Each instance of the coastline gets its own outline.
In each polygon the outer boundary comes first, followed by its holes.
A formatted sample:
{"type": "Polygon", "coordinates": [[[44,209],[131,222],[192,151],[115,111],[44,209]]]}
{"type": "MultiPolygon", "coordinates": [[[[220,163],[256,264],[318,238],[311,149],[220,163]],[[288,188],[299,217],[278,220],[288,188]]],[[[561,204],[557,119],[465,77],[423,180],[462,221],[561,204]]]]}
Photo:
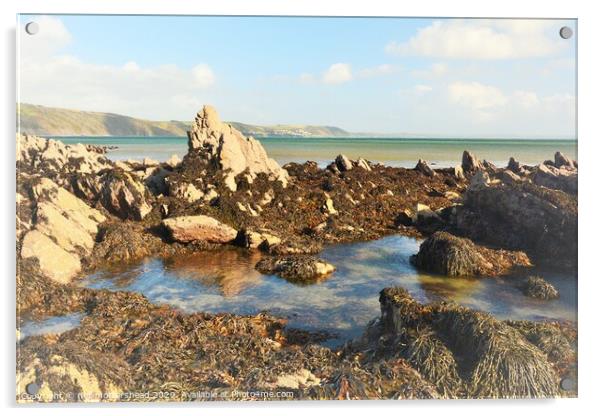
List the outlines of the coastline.
{"type": "MultiPolygon", "coordinates": [[[[21,342],[18,362],[23,386],[31,377],[31,369],[51,375],[55,366],[72,365],[81,371],[88,356],[99,364],[85,370],[97,379],[101,392],[130,391],[156,385],[153,378],[172,380],[178,394],[190,387],[250,388],[259,384],[249,379],[250,363],[242,362],[235,375],[214,360],[216,352],[224,348],[233,357],[247,354],[249,360],[261,352],[269,363],[259,378],[264,388],[293,388],[297,398],[333,398],[350,395],[356,398],[473,397],[549,397],[574,394],[559,391],[558,380],[574,373],[576,363],[571,345],[577,333],[570,325],[502,322],[478,312],[436,304],[422,306],[401,290],[382,290],[380,302],[383,315],[368,326],[364,336],[336,351],[317,346],[323,334],[287,329],[284,321],[261,314],[251,317],[201,313],[185,314],[166,306],[153,305],[139,294],[82,288],[73,283],[84,274],[111,263],[133,261],[148,256],[171,257],[202,250],[224,251],[224,245],[259,251],[269,261],[265,269],[284,278],[311,282],[329,275],[319,256],[324,244],[372,240],[394,234],[425,238],[417,255],[424,253],[427,260],[414,263],[426,270],[491,279],[534,264],[575,270],[577,253],[566,247],[576,235],[577,162],[557,152],[556,159],[534,166],[511,160],[506,168],[498,168],[466,151],[459,165],[442,169],[421,160],[411,169],[387,166],[361,158],[340,156],[323,168],[314,162],[279,165],[256,147],[246,148],[232,160],[218,150],[233,144],[241,147],[244,139],[206,109],[189,138],[184,160],[115,162],[107,159],[102,149],[96,152],[54,141],[50,154],[48,142],[31,136],[19,138],[18,179],[18,251],[21,255],[17,286],[19,310],[39,317],[86,311],[80,326],[59,335],[32,336],[21,342]],[[477,379],[477,367],[492,358],[468,345],[458,349],[440,344],[452,336],[434,319],[433,311],[485,323],[510,334],[501,343],[515,342],[512,354],[499,351],[501,361],[514,367],[516,358],[532,365],[536,372],[531,380],[515,380],[503,391],[504,380],[477,379]],[[398,346],[400,342],[418,342],[423,324],[432,330],[425,343],[447,361],[434,366],[455,366],[465,353],[478,355],[472,371],[451,370],[441,383],[424,360],[398,346]],[[45,244],[73,262],[72,274],[57,276],[49,259],[24,253],[35,234],[35,244],[45,244]],[[563,340],[563,355],[553,357],[532,339],[539,329],[563,340]],[[206,372],[195,372],[196,350],[206,343],[206,372]],[[161,354],[173,355],[184,342],[184,354],[157,366],[150,361],[161,354]],[[84,232],[75,236],[61,234],[62,217],[84,232]],[[292,387],[281,379],[301,369],[307,370],[292,387]],[[380,373],[381,360],[398,375],[389,380],[380,373]],[[380,355],[373,353],[377,339],[384,337],[388,340],[380,355]],[[145,371],[124,375],[132,359],[145,371]],[[248,351],[242,345],[250,340],[260,347],[248,351]],[[449,252],[467,253],[459,263],[449,252]],[[408,321],[408,307],[421,317],[408,321]],[[83,220],[72,207],[89,212],[83,220]],[[361,356],[359,367],[350,367],[356,356],[361,356]],[[545,228],[546,239],[532,238],[545,228]],[[287,368],[280,368],[285,357],[291,360],[287,368]],[[500,206],[505,219],[500,224],[500,206]],[[59,365],[51,359],[62,356],[59,365]],[[311,362],[309,370],[300,362],[311,362]],[[441,258],[443,263],[428,261],[441,258]]],[[[494,341],[472,334],[475,343],[494,341]]]]}

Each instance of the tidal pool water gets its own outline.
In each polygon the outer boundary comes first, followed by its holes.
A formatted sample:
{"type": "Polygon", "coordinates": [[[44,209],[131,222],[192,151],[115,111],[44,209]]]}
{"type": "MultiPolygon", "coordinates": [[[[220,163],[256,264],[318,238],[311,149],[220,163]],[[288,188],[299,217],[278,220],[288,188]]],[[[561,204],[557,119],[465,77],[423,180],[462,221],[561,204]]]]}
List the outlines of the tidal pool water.
{"type": "Polygon", "coordinates": [[[19,329],[19,340],[22,340],[30,336],[38,335],[59,334],[65,332],[78,326],[85,315],[82,313],[74,313],[61,316],[57,316],[51,317],[41,320],[26,319],[19,329]]]}
{"type": "Polygon", "coordinates": [[[88,287],[140,292],[155,303],[172,305],[184,311],[229,312],[239,314],[253,314],[262,311],[287,318],[291,327],[327,331],[337,336],[325,343],[334,346],[360,335],[369,321],[380,315],[379,291],[388,286],[403,286],[420,302],[452,300],[469,307],[489,312],[501,319],[556,319],[577,321],[577,280],[575,276],[537,272],[560,290],[560,298],[552,301],[541,301],[525,297],[518,286],[526,278],[522,276],[476,279],[450,278],[420,273],[410,263],[410,256],[418,251],[420,241],[401,236],[389,236],[376,241],[327,246],[319,256],[337,267],[336,272],[326,279],[311,285],[296,285],[276,276],[260,274],[254,268],[262,253],[236,249],[216,252],[207,252],[166,260],[149,258],[135,264],[123,265],[96,272],[83,280],[81,284],[88,287]]]}

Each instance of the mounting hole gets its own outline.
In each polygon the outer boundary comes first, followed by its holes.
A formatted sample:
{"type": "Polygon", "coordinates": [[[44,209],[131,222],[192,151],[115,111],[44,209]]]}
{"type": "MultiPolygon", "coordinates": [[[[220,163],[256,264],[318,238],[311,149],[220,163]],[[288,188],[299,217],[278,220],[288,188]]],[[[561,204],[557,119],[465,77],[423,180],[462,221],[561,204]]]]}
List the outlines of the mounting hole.
{"type": "Polygon", "coordinates": [[[25,27],[25,31],[30,35],[34,35],[38,33],[39,29],[39,25],[35,22],[28,22],[25,27]]]}
{"type": "Polygon", "coordinates": [[[573,31],[570,27],[566,26],[565,26],[561,28],[559,32],[560,37],[564,39],[568,39],[572,37],[573,33],[573,31]]]}
{"type": "Polygon", "coordinates": [[[575,383],[573,379],[571,378],[565,378],[561,380],[561,386],[562,390],[567,391],[574,391],[575,389],[575,383]]]}
{"type": "Polygon", "coordinates": [[[33,382],[26,385],[25,389],[28,395],[35,395],[39,392],[40,388],[37,383],[33,382]]]}

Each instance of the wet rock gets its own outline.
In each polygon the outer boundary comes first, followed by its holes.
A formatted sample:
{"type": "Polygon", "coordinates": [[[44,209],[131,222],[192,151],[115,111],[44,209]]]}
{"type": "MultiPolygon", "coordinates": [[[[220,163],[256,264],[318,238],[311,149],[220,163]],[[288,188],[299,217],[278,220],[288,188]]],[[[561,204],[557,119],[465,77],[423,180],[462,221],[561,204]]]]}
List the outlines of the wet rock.
{"type": "Polygon", "coordinates": [[[526,296],[538,299],[546,300],[555,299],[559,297],[559,293],[555,287],[551,284],[542,278],[538,276],[530,276],[523,286],[523,292],[526,296]]]}
{"type": "Polygon", "coordinates": [[[419,252],[410,259],[414,265],[420,269],[427,271],[452,277],[485,275],[493,269],[493,265],[486,260],[476,249],[474,245],[470,240],[457,237],[445,232],[437,232],[431,236],[421,244],[419,252]]]}
{"type": "Polygon", "coordinates": [[[167,230],[172,239],[183,243],[187,243],[195,241],[204,241],[212,243],[228,243],[233,241],[237,236],[237,231],[233,228],[211,217],[204,215],[199,215],[195,216],[185,216],[165,219],[161,222],[167,230]]]}
{"type": "Polygon", "coordinates": [[[350,159],[346,156],[342,154],[340,154],[335,158],[335,162],[336,166],[340,172],[345,172],[353,169],[353,165],[350,159]]]}
{"type": "Polygon", "coordinates": [[[523,252],[514,252],[503,250],[494,250],[478,246],[468,239],[454,236],[446,232],[440,231],[430,236],[421,244],[419,252],[411,258],[412,263],[419,269],[452,277],[467,276],[493,276],[503,274],[518,266],[531,266],[529,258],[523,252]]]}
{"type": "Polygon", "coordinates": [[[252,181],[260,173],[266,173],[270,179],[280,181],[284,187],[288,184],[288,173],[278,165],[276,161],[268,157],[262,145],[252,137],[246,137],[230,125],[221,122],[215,108],[206,105],[198,113],[188,134],[188,142],[189,152],[197,152],[203,158],[224,172],[226,185],[234,192],[237,188],[235,177],[246,171],[252,181]]]}
{"type": "Polygon", "coordinates": [[[306,282],[311,282],[328,275],[335,271],[335,267],[327,262],[311,256],[286,256],[284,257],[267,257],[259,261],[256,265],[256,269],[262,273],[267,274],[275,274],[293,282],[303,283],[306,282]]]}
{"type": "Polygon", "coordinates": [[[489,314],[468,309],[451,302],[431,303],[424,306],[413,299],[405,289],[393,287],[382,290],[380,294],[381,314],[381,327],[376,327],[363,350],[377,349],[379,358],[385,360],[392,356],[403,357],[429,381],[435,385],[438,393],[447,398],[460,397],[506,397],[556,397],[559,393],[558,384],[559,378],[555,365],[558,361],[533,344],[523,334],[508,323],[497,320],[489,314]]]}
{"type": "Polygon", "coordinates": [[[462,168],[464,173],[474,173],[479,170],[483,169],[481,162],[477,159],[475,155],[468,151],[464,151],[462,157],[462,168]]]}
{"type": "Polygon", "coordinates": [[[414,169],[419,172],[425,175],[425,176],[432,177],[436,175],[436,172],[427,164],[429,163],[422,159],[419,159],[418,163],[414,169]]]}

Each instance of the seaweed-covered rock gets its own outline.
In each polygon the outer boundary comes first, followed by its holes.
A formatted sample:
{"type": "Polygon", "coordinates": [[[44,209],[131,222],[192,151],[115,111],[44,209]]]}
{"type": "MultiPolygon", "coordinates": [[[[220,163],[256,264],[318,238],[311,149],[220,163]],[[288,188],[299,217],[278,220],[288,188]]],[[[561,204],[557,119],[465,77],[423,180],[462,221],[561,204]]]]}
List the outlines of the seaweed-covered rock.
{"type": "MultiPolygon", "coordinates": [[[[386,288],[380,294],[381,312],[380,327],[368,339],[367,344],[359,345],[365,353],[372,350],[375,357],[386,358],[393,356],[401,356],[407,359],[424,377],[435,385],[439,393],[446,397],[498,398],[555,397],[560,394],[558,387],[560,376],[566,370],[553,366],[558,361],[550,357],[536,339],[526,338],[522,330],[515,329],[513,325],[498,320],[486,313],[476,311],[451,303],[442,302],[423,305],[414,300],[404,288],[386,288]]],[[[358,353],[352,347],[348,354],[358,353]]]]}
{"type": "Polygon", "coordinates": [[[259,173],[265,173],[273,180],[279,180],[285,187],[288,183],[288,173],[278,165],[276,161],[268,157],[262,145],[252,137],[246,137],[232,126],[221,122],[217,113],[213,107],[206,105],[198,112],[192,125],[192,129],[188,132],[188,142],[189,152],[197,152],[207,161],[224,172],[226,185],[234,192],[237,188],[235,177],[244,172],[248,172],[248,178],[251,183],[259,173]]]}
{"type": "Polygon", "coordinates": [[[212,243],[229,243],[236,239],[238,232],[233,228],[211,217],[204,215],[199,215],[195,216],[184,216],[164,219],[162,223],[173,240],[184,243],[189,243],[195,241],[204,241],[212,243]]]}
{"type": "Polygon", "coordinates": [[[288,280],[295,282],[310,282],[330,274],[335,271],[335,267],[327,262],[311,256],[286,256],[284,257],[265,257],[256,264],[256,269],[262,273],[267,274],[276,274],[288,280]]]}
{"type": "Polygon", "coordinates": [[[441,231],[433,234],[422,243],[418,253],[411,258],[412,263],[417,267],[423,270],[452,277],[465,276],[492,276],[506,273],[516,266],[530,266],[530,261],[524,253],[501,250],[494,250],[478,246],[468,239],[454,236],[446,232],[441,231]]]}
{"type": "Polygon", "coordinates": [[[551,284],[542,278],[538,276],[530,276],[524,284],[522,288],[525,295],[529,297],[545,300],[555,299],[559,297],[559,293],[555,287],[551,284]]]}

